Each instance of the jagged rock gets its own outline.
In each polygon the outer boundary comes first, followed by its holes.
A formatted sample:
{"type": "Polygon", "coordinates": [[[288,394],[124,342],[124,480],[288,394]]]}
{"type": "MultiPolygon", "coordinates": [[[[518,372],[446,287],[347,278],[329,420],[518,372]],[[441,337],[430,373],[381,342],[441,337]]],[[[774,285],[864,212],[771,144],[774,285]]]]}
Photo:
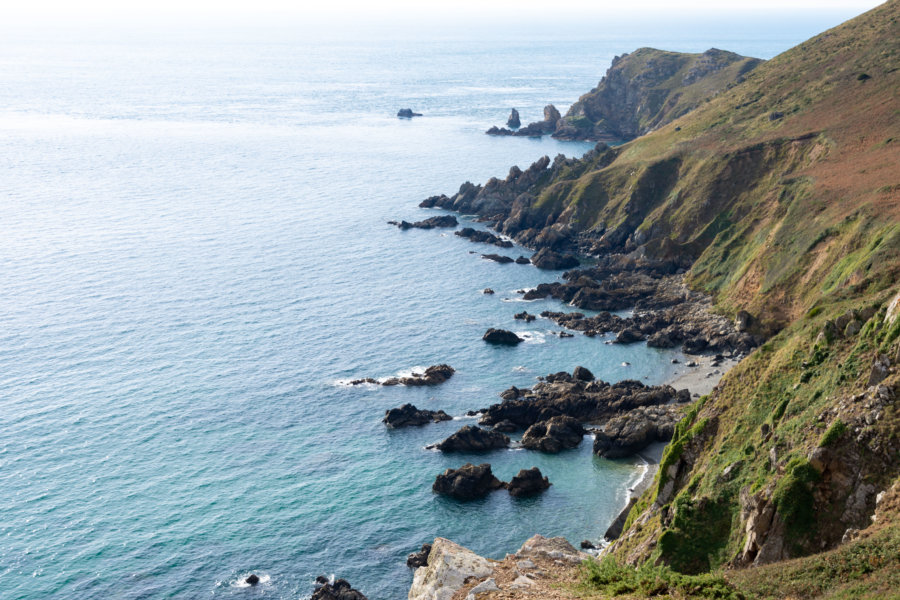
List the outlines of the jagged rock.
{"type": "Polygon", "coordinates": [[[611,458],[630,456],[640,451],[653,442],[670,440],[674,432],[674,428],[681,416],[681,411],[675,406],[658,406],[656,407],[642,407],[609,420],[601,430],[595,432],[593,451],[600,456],[611,458]]]}
{"type": "Polygon", "coordinates": [[[442,215],[428,218],[424,220],[411,223],[404,220],[399,222],[395,221],[388,221],[388,224],[394,225],[403,230],[407,230],[412,228],[429,229],[437,228],[456,227],[459,223],[454,215],[442,215]]]}
{"type": "Polygon", "coordinates": [[[616,343],[627,344],[645,340],[645,335],[635,328],[626,328],[617,333],[615,341],[616,343]]]}
{"type": "Polygon", "coordinates": [[[397,428],[409,426],[418,426],[433,422],[452,420],[452,417],[442,410],[434,411],[417,409],[413,404],[406,404],[398,408],[387,410],[383,421],[388,427],[397,428]]]}
{"type": "Polygon", "coordinates": [[[493,289],[489,288],[485,288],[483,291],[483,294],[489,295],[493,295],[495,293],[493,289]]]}
{"type": "Polygon", "coordinates": [[[413,111],[409,108],[403,108],[398,111],[397,116],[401,118],[411,118],[417,116],[422,116],[422,113],[417,113],[413,111]]]}
{"type": "Polygon", "coordinates": [[[570,564],[571,565],[577,565],[590,556],[577,550],[563,537],[546,538],[540,535],[535,535],[524,543],[515,556],[521,558],[543,558],[570,564]]]}
{"type": "Polygon", "coordinates": [[[469,581],[489,577],[493,572],[493,563],[469,550],[444,538],[436,538],[433,543],[427,566],[417,569],[414,574],[413,582],[408,594],[408,600],[450,600],[454,593],[469,581]]]}
{"type": "Polygon", "coordinates": [[[869,387],[877,385],[887,378],[890,373],[891,362],[889,357],[886,355],[879,355],[876,358],[871,369],[867,383],[868,388],[869,387]]]}
{"type": "Polygon", "coordinates": [[[576,419],[566,416],[556,416],[545,421],[536,423],[528,428],[524,434],[521,441],[523,447],[550,453],[557,453],[564,449],[574,448],[579,445],[586,431],[576,419]]]}
{"type": "Polygon", "coordinates": [[[483,340],[489,343],[497,345],[516,345],[524,341],[512,332],[500,329],[491,328],[483,335],[483,340]]]}
{"type": "Polygon", "coordinates": [[[580,547],[583,549],[596,549],[596,546],[589,540],[584,540],[580,543],[580,547]]]}
{"type": "Polygon", "coordinates": [[[350,385],[355,385],[353,386],[364,384],[377,384],[379,383],[377,379],[369,377],[366,378],[358,379],[350,381],[350,385]]]}
{"type": "Polygon", "coordinates": [[[495,254],[483,254],[480,256],[484,259],[493,261],[502,264],[507,264],[515,262],[511,257],[495,254]]]}
{"type": "Polygon", "coordinates": [[[497,431],[486,430],[475,426],[467,425],[433,447],[443,452],[481,452],[493,449],[508,447],[510,440],[507,436],[497,431]]]}
{"type": "Polygon", "coordinates": [[[415,569],[427,565],[427,561],[433,545],[429,543],[424,543],[419,551],[411,553],[408,555],[406,563],[409,568],[415,569]]]}
{"type": "Polygon", "coordinates": [[[538,318],[534,315],[530,314],[526,311],[524,311],[514,315],[514,319],[519,320],[523,320],[527,322],[531,322],[538,318]]]}
{"type": "Polygon", "coordinates": [[[414,373],[409,377],[399,378],[399,383],[408,386],[414,386],[437,385],[447,380],[452,377],[455,371],[451,366],[444,364],[430,366],[426,369],[424,374],[414,373]]]}
{"type": "Polygon", "coordinates": [[[505,485],[493,475],[490,464],[486,463],[477,466],[467,463],[458,469],[448,469],[443,473],[437,476],[432,488],[434,492],[461,500],[471,500],[483,497],[492,491],[505,485]]]}
{"type": "Polygon", "coordinates": [[[456,235],[471,240],[469,241],[492,244],[504,248],[509,248],[513,247],[513,243],[498,237],[488,232],[468,227],[466,227],[453,233],[456,235]]]}
{"type": "Polygon", "coordinates": [[[260,581],[260,578],[255,574],[251,574],[245,579],[245,583],[249,584],[249,585],[253,586],[257,585],[260,581]]]}
{"type": "Polygon", "coordinates": [[[510,494],[515,497],[523,497],[537,494],[549,488],[551,484],[546,476],[544,476],[536,466],[529,469],[522,469],[511,480],[507,485],[507,489],[510,494]]]}
{"type": "Polygon", "coordinates": [[[507,121],[507,126],[513,129],[518,129],[521,125],[520,117],[518,111],[514,108],[513,108],[507,121]]]}
{"type": "Polygon", "coordinates": [[[548,270],[557,270],[570,269],[579,266],[580,262],[574,256],[566,254],[560,254],[548,248],[542,248],[536,254],[531,257],[531,263],[538,268],[548,270]]]}
{"type": "Polygon", "coordinates": [[[521,255],[515,259],[516,264],[525,265],[532,263],[530,259],[524,256],[521,255]]]}
{"type": "Polygon", "coordinates": [[[313,594],[310,600],[367,600],[366,596],[357,590],[353,589],[349,583],[344,579],[338,579],[332,584],[326,583],[317,588],[313,594]]]}
{"type": "Polygon", "coordinates": [[[583,381],[588,382],[592,381],[596,378],[591,371],[586,368],[582,366],[577,366],[574,370],[572,374],[573,378],[579,381],[583,381]]]}
{"type": "Polygon", "coordinates": [[[508,420],[504,420],[494,425],[493,428],[495,431],[506,432],[513,432],[519,429],[515,424],[508,420]]]}

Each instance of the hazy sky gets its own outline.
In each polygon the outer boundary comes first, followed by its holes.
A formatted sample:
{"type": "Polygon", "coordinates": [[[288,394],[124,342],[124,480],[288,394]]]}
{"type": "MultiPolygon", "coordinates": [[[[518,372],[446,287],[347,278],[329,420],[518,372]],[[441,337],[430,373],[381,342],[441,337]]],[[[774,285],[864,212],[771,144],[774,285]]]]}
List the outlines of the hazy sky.
{"type": "Polygon", "coordinates": [[[543,0],[355,0],[115,0],[23,0],[4,2],[0,8],[0,19],[33,20],[88,20],[153,16],[172,19],[201,17],[224,19],[245,16],[281,16],[295,18],[393,18],[438,17],[480,19],[513,16],[524,18],[599,15],[629,15],[696,12],[710,13],[771,11],[777,13],[804,11],[858,14],[881,3],[873,0],[623,0],[566,0],[562,2],[543,0]]]}

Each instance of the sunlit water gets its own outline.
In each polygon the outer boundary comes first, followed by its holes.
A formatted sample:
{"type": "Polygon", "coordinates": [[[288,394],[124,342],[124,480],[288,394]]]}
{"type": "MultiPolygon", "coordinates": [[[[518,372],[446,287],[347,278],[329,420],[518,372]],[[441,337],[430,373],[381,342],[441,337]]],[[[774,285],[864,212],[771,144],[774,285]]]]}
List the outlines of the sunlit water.
{"type": "Polygon", "coordinates": [[[697,39],[674,34],[648,39],[639,32],[572,41],[362,42],[313,44],[294,39],[193,40],[181,37],[72,41],[10,36],[0,43],[0,508],[0,597],[9,598],[303,597],[317,573],[344,576],[374,599],[404,598],[411,579],[404,555],[437,535],[497,558],[535,534],[598,539],[625,500],[628,485],[642,472],[640,460],[609,461],[592,457],[589,442],[554,457],[524,450],[448,456],[423,449],[472,419],[389,432],[380,421],[386,409],[408,402],[457,415],[498,402],[497,394],[510,385],[530,386],[538,375],[585,365],[604,380],[634,378],[657,384],[670,375],[672,353],[582,337],[559,339],[555,324],[542,319],[526,325],[511,318],[515,312],[563,308],[557,301],[519,302],[515,290],[555,278],[530,266],[485,262],[477,253],[497,251],[438,230],[401,232],[384,221],[433,215],[415,207],[428,194],[453,192],[463,180],[481,181],[548,154],[581,155],[590,144],[484,136],[515,105],[527,123],[550,101],[562,109],[595,84],[613,55],[645,44],[699,52],[712,45],[769,57],[803,36],[760,37],[725,30],[697,39]],[[539,498],[516,500],[501,492],[465,505],[431,494],[435,474],[469,461],[489,461],[504,480],[523,468],[538,466],[554,484],[539,498]],[[348,387],[339,382],[355,377],[384,377],[442,361],[459,369],[450,381],[436,388],[348,387]],[[508,327],[529,337],[517,348],[493,348],[480,341],[485,328],[508,327]],[[427,115],[408,122],[392,116],[407,105],[427,115]],[[239,584],[250,571],[264,578],[254,589],[239,584]]]}

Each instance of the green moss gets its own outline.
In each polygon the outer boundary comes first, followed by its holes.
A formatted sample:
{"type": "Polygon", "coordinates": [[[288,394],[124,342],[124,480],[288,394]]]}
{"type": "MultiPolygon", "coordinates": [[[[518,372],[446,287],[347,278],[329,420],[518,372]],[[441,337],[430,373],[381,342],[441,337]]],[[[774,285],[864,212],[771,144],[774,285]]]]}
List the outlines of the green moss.
{"type": "Polygon", "coordinates": [[[813,485],[820,477],[819,473],[803,458],[795,458],[788,463],[784,476],[778,481],[773,495],[773,499],[778,513],[785,525],[789,538],[794,540],[795,545],[802,545],[803,541],[811,537],[816,527],[816,516],[814,510],[813,485]]]}
{"type": "Polygon", "coordinates": [[[839,440],[847,430],[846,424],[840,419],[836,419],[822,437],[819,442],[819,446],[824,447],[830,446],[839,440]]]}

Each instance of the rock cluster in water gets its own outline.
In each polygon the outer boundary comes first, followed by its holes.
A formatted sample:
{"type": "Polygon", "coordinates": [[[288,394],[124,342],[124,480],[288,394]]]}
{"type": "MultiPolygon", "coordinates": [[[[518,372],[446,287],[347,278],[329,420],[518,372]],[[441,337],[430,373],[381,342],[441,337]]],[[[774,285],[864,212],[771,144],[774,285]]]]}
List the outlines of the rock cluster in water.
{"type": "Polygon", "coordinates": [[[366,596],[359,591],[353,588],[346,579],[339,579],[332,583],[324,576],[318,576],[316,579],[316,588],[310,600],[368,600],[366,596]]]}
{"type": "Polygon", "coordinates": [[[442,410],[434,411],[417,409],[413,404],[406,404],[400,407],[387,410],[383,422],[389,427],[394,428],[398,428],[410,426],[420,426],[428,423],[452,420],[452,417],[442,410]]]}
{"type": "Polygon", "coordinates": [[[407,230],[412,228],[427,229],[455,227],[459,225],[456,217],[452,215],[441,215],[410,223],[404,220],[399,221],[388,221],[388,224],[396,226],[402,230],[407,230]]]}
{"type": "Polygon", "coordinates": [[[413,372],[410,376],[397,378],[398,377],[389,378],[382,381],[369,377],[350,381],[350,385],[358,385],[366,383],[371,384],[379,384],[385,386],[403,385],[412,387],[437,385],[446,381],[455,373],[455,369],[448,365],[444,364],[430,366],[422,373],[413,372]]]}
{"type": "Polygon", "coordinates": [[[499,480],[493,475],[490,464],[486,463],[477,466],[470,463],[456,469],[448,469],[436,477],[432,490],[436,493],[448,496],[460,500],[472,500],[481,498],[498,489],[507,489],[510,494],[516,497],[534,495],[547,489],[551,485],[547,477],[543,476],[537,467],[522,470],[508,483],[499,480]]]}

